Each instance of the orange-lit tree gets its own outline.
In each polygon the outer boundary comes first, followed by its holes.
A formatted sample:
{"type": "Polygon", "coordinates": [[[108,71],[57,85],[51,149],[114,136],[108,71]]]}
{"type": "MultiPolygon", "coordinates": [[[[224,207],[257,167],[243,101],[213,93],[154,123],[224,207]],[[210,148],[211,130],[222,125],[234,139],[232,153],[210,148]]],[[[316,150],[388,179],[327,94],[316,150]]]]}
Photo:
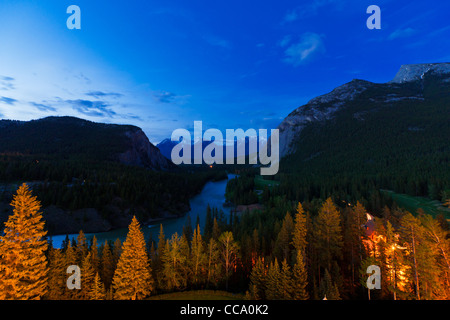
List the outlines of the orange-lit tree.
{"type": "Polygon", "coordinates": [[[40,299],[47,293],[48,287],[48,271],[47,260],[45,254],[48,245],[45,239],[46,232],[43,223],[40,202],[34,197],[26,184],[22,184],[17,191],[12,200],[13,213],[5,224],[4,235],[0,237],[0,299],[22,300],[35,299],[40,299]]]}
{"type": "Polygon", "coordinates": [[[118,261],[113,280],[114,299],[123,300],[135,300],[142,299],[148,296],[153,289],[153,284],[154,282],[151,273],[148,256],[147,256],[145,240],[138,221],[135,216],[133,216],[125,242],[123,243],[122,252],[118,261]]]}

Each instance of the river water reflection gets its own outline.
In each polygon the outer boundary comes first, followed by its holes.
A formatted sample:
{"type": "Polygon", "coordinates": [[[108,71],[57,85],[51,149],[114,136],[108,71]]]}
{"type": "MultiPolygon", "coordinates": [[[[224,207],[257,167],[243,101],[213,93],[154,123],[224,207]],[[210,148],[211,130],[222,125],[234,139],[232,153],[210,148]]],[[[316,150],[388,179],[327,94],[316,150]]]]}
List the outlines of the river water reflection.
{"type": "MultiPolygon", "coordinates": [[[[191,220],[193,229],[195,229],[195,223],[198,215],[202,232],[205,223],[207,204],[212,208],[222,209],[226,217],[228,217],[231,209],[227,207],[223,207],[225,200],[225,193],[228,180],[223,180],[215,182],[207,182],[201,192],[190,200],[190,204],[191,210],[187,213],[183,217],[165,220],[149,226],[141,226],[146,241],[151,236],[157,243],[157,239],[159,232],[161,223],[163,227],[166,239],[169,239],[176,231],[180,236],[189,214],[191,220]]],[[[89,233],[85,234],[89,242],[95,236],[99,245],[105,242],[105,240],[114,242],[118,238],[124,243],[129,228],[123,228],[106,232],[98,233],[89,233]]],[[[67,235],[55,235],[51,237],[54,248],[60,248],[67,235]]],[[[78,234],[70,234],[68,239],[76,238],[78,234]]],[[[232,174],[228,174],[228,179],[233,179],[236,175],[232,174]]]]}

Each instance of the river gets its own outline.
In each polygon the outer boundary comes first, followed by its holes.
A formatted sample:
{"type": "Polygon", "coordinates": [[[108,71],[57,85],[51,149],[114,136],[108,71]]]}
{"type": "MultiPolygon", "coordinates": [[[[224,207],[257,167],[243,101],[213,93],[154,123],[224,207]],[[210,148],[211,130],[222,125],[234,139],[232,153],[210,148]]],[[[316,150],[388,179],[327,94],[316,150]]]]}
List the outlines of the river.
{"type": "MultiPolygon", "coordinates": [[[[190,204],[191,210],[181,217],[177,218],[164,220],[153,225],[145,226],[140,225],[146,240],[151,236],[157,243],[157,239],[160,229],[160,224],[163,224],[164,233],[167,240],[176,232],[180,235],[187,220],[187,217],[190,216],[193,230],[196,228],[195,224],[198,214],[200,223],[200,227],[202,231],[205,223],[206,211],[208,204],[211,208],[215,207],[223,210],[225,217],[229,217],[230,208],[224,207],[226,187],[228,180],[223,180],[215,182],[207,182],[199,194],[190,199],[190,204]]],[[[124,243],[129,228],[122,228],[106,232],[96,233],[87,233],[85,235],[89,242],[95,234],[99,245],[105,242],[105,240],[114,241],[118,238],[124,243]]],[[[61,248],[63,240],[66,238],[66,235],[53,235],[51,238],[54,248],[61,248]]],[[[69,239],[76,238],[79,234],[69,234],[69,239]]],[[[228,179],[233,179],[236,175],[232,174],[228,174],[228,179]]]]}

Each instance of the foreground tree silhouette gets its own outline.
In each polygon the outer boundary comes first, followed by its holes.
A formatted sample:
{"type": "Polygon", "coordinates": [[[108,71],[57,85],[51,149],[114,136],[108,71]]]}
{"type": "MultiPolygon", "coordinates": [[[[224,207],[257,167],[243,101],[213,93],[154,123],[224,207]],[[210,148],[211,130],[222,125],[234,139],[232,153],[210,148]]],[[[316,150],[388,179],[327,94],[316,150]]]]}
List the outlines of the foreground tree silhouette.
{"type": "Polygon", "coordinates": [[[148,296],[153,289],[153,279],[151,275],[151,270],[146,250],[145,240],[138,221],[135,216],[133,216],[125,242],[123,244],[122,250],[113,279],[114,299],[123,300],[135,300],[142,299],[148,296]]]}
{"type": "Polygon", "coordinates": [[[9,216],[8,220],[5,224],[4,235],[0,237],[0,299],[21,300],[36,299],[40,299],[47,293],[48,287],[48,268],[45,253],[48,245],[45,239],[44,223],[40,209],[40,202],[34,197],[25,182],[19,188],[11,203],[13,207],[13,214],[9,216]]]}

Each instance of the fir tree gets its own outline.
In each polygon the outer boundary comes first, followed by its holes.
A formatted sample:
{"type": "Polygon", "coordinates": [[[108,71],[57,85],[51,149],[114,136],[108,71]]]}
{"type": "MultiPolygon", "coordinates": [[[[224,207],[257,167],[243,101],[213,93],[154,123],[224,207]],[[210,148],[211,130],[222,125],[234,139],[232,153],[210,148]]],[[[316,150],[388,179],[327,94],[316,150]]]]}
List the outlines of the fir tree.
{"type": "MultiPolygon", "coordinates": [[[[64,253],[64,272],[66,273],[68,267],[72,265],[77,265],[77,256],[71,240],[69,240],[66,249],[64,253]]],[[[73,299],[75,299],[77,295],[76,290],[72,290],[68,289],[66,285],[64,285],[64,299],[68,300],[73,299]]],[[[66,276],[67,278],[67,273],[66,276]]]]}
{"type": "Polygon", "coordinates": [[[94,277],[93,282],[91,288],[89,292],[89,299],[92,300],[104,300],[106,296],[104,286],[98,273],[96,273],[94,277]]]}
{"type": "Polygon", "coordinates": [[[292,244],[296,252],[300,251],[301,254],[304,258],[306,253],[307,239],[307,225],[306,216],[302,204],[299,202],[296,210],[294,226],[292,234],[292,244]]]}
{"type": "Polygon", "coordinates": [[[94,235],[93,237],[91,246],[89,252],[90,252],[91,260],[92,265],[95,271],[96,272],[100,271],[99,270],[100,259],[98,251],[98,245],[96,236],[94,235]]]}
{"type": "Polygon", "coordinates": [[[48,287],[49,289],[46,296],[46,299],[53,300],[59,300],[64,298],[64,292],[65,292],[67,276],[65,266],[65,261],[64,256],[61,249],[52,248],[49,253],[49,268],[48,287]]]}
{"type": "Polygon", "coordinates": [[[255,264],[252,269],[250,276],[249,297],[254,300],[261,300],[266,299],[265,294],[267,287],[267,278],[266,280],[267,273],[267,269],[261,257],[258,257],[255,264]]]}
{"type": "Polygon", "coordinates": [[[292,295],[292,299],[297,300],[307,300],[309,296],[307,290],[307,286],[308,284],[306,267],[304,261],[303,254],[302,256],[301,250],[298,250],[296,256],[296,262],[293,268],[292,273],[293,284],[292,295]]]}
{"type": "Polygon", "coordinates": [[[77,238],[76,245],[77,263],[80,264],[88,253],[88,246],[86,237],[82,230],[80,230],[78,235],[77,238]]]}
{"type": "Polygon", "coordinates": [[[219,242],[222,255],[223,262],[223,266],[225,271],[226,290],[228,290],[228,282],[230,277],[230,273],[232,272],[236,265],[237,257],[239,250],[239,246],[235,241],[232,232],[226,230],[219,238],[219,242]]]}
{"type": "Polygon", "coordinates": [[[321,296],[327,299],[328,300],[341,300],[341,299],[337,285],[332,281],[330,274],[326,268],[324,275],[324,276],[321,281],[320,288],[321,296]]]}
{"type": "Polygon", "coordinates": [[[316,219],[316,222],[314,230],[315,234],[315,246],[318,253],[319,266],[324,269],[333,270],[333,276],[339,276],[339,269],[334,267],[333,262],[342,259],[342,251],[343,239],[340,221],[340,216],[338,210],[329,197],[323,204],[316,219]]]}
{"type": "Polygon", "coordinates": [[[281,229],[278,234],[277,239],[275,243],[274,253],[280,261],[285,260],[290,260],[290,256],[292,239],[292,233],[294,228],[294,224],[290,213],[288,211],[283,221],[281,229]]]}
{"type": "Polygon", "coordinates": [[[285,300],[291,300],[294,292],[294,284],[293,282],[291,269],[289,265],[286,260],[283,260],[281,267],[279,282],[280,292],[280,299],[285,300]]]}
{"type": "Polygon", "coordinates": [[[267,282],[265,295],[268,300],[280,300],[282,296],[282,290],[281,285],[279,280],[280,280],[281,273],[280,271],[278,262],[276,258],[275,259],[275,260],[270,263],[269,266],[267,273],[267,282]]]}
{"type": "Polygon", "coordinates": [[[197,285],[202,282],[204,278],[203,271],[205,269],[206,259],[203,242],[202,241],[202,237],[200,231],[200,226],[198,225],[194,232],[191,248],[191,257],[190,261],[191,267],[190,267],[192,274],[192,284],[197,285]]]}
{"type": "Polygon", "coordinates": [[[112,251],[113,257],[114,269],[116,269],[116,267],[122,252],[122,243],[120,239],[118,237],[114,242],[112,251]]]}
{"type": "Polygon", "coordinates": [[[79,299],[84,300],[89,300],[90,298],[90,293],[92,289],[94,283],[94,279],[96,272],[93,266],[92,261],[91,253],[89,251],[86,256],[83,259],[81,267],[81,290],[77,290],[77,295],[79,299]]]}
{"type": "Polygon", "coordinates": [[[101,274],[101,279],[104,285],[105,289],[105,290],[109,290],[113,277],[115,268],[114,264],[113,257],[108,241],[105,241],[105,243],[103,247],[101,259],[101,268],[100,266],[101,274]]]}
{"type": "Polygon", "coordinates": [[[22,184],[18,189],[12,200],[13,213],[5,223],[4,235],[0,237],[0,299],[19,300],[40,299],[47,293],[48,287],[48,270],[47,259],[45,255],[48,244],[45,238],[44,222],[42,216],[40,202],[34,197],[26,184],[22,184]]]}
{"type": "Polygon", "coordinates": [[[220,254],[218,244],[216,240],[211,237],[208,243],[207,248],[207,261],[206,265],[207,271],[207,284],[216,287],[218,286],[222,271],[220,260],[220,254]]]}
{"type": "Polygon", "coordinates": [[[135,216],[133,216],[126,239],[123,245],[122,251],[113,278],[114,298],[120,300],[135,300],[142,299],[148,296],[153,289],[153,280],[148,259],[145,240],[138,221],[135,216]]]}
{"type": "Polygon", "coordinates": [[[166,248],[164,252],[164,256],[162,258],[162,276],[164,280],[164,288],[168,290],[179,289],[183,288],[187,285],[187,280],[185,276],[185,271],[184,267],[186,262],[187,257],[182,252],[183,246],[182,242],[185,241],[183,237],[179,237],[176,231],[172,236],[170,240],[166,244],[166,248]]]}

